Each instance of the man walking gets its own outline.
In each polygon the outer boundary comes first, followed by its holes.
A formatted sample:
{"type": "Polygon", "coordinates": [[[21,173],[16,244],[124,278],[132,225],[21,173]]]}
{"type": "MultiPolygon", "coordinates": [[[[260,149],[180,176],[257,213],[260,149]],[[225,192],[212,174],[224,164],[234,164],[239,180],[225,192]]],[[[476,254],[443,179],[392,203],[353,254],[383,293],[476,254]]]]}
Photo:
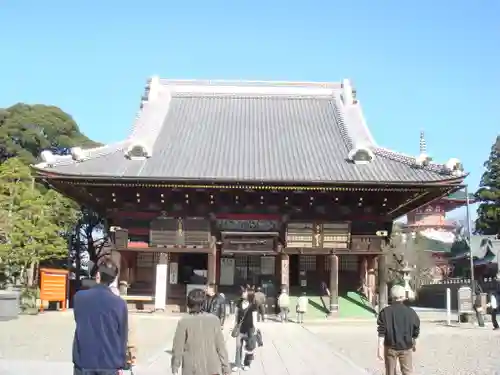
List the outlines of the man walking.
{"type": "Polygon", "coordinates": [[[219,319],[222,327],[224,326],[225,318],[226,315],[225,300],[221,295],[216,292],[216,284],[211,283],[206,286],[206,299],[202,309],[205,312],[216,315],[219,319]]]}
{"type": "Polygon", "coordinates": [[[74,375],[116,375],[127,366],[128,316],[126,303],[123,299],[113,293],[109,286],[116,279],[118,272],[118,267],[108,258],[98,267],[96,275],[96,285],[90,289],[77,292],[74,297],[73,309],[76,326],[73,344],[73,353],[74,375]]]}
{"type": "Polygon", "coordinates": [[[257,310],[257,321],[259,322],[263,322],[265,321],[266,297],[261,287],[258,287],[256,292],[254,295],[254,299],[256,304],[257,310]]]}
{"type": "Polygon", "coordinates": [[[490,294],[490,300],[488,304],[487,305],[490,314],[493,327],[493,330],[497,330],[499,329],[499,325],[497,320],[498,308],[498,291],[495,291],[490,294]]]}
{"type": "Polygon", "coordinates": [[[413,365],[412,361],[413,353],[416,349],[416,341],[420,332],[420,321],[418,315],[412,308],[407,306],[403,303],[406,296],[406,292],[403,286],[396,285],[391,288],[392,305],[385,307],[380,313],[377,321],[379,341],[377,357],[385,362],[386,375],[396,375],[396,371],[398,360],[402,375],[411,375],[413,369],[413,365]]]}

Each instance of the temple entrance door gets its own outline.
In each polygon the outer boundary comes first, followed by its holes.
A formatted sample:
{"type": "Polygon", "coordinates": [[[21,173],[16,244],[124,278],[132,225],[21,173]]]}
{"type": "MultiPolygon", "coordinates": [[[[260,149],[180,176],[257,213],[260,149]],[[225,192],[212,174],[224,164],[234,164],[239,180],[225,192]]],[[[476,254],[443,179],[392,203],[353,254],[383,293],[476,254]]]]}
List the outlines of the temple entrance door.
{"type": "Polygon", "coordinates": [[[359,289],[360,285],[359,265],[360,257],[357,255],[351,254],[339,256],[339,271],[338,280],[339,296],[346,296],[350,292],[355,292],[359,289]]]}
{"type": "Polygon", "coordinates": [[[234,279],[236,285],[243,286],[247,284],[251,285],[258,285],[260,280],[259,279],[261,272],[261,255],[247,255],[243,254],[241,255],[237,254],[239,255],[235,255],[235,275],[234,279]]]}
{"type": "Polygon", "coordinates": [[[208,263],[208,254],[192,253],[180,253],[179,256],[178,266],[179,278],[179,284],[192,284],[203,285],[207,283],[208,263]]]}

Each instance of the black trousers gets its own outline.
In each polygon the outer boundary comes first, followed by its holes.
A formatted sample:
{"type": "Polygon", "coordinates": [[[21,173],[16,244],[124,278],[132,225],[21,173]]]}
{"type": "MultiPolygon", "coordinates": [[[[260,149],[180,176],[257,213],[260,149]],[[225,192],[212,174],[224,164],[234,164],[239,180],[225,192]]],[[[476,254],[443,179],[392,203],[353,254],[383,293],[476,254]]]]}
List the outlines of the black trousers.
{"type": "Polygon", "coordinates": [[[258,322],[263,321],[261,322],[265,321],[265,315],[266,309],[265,304],[260,304],[262,305],[258,305],[258,322]]]}
{"type": "Polygon", "coordinates": [[[117,375],[119,374],[119,370],[93,370],[81,369],[74,367],[74,370],[73,375],[117,375]]]}
{"type": "Polygon", "coordinates": [[[493,309],[491,312],[491,320],[494,328],[499,328],[499,325],[497,321],[497,315],[498,311],[497,309],[493,309]]]}

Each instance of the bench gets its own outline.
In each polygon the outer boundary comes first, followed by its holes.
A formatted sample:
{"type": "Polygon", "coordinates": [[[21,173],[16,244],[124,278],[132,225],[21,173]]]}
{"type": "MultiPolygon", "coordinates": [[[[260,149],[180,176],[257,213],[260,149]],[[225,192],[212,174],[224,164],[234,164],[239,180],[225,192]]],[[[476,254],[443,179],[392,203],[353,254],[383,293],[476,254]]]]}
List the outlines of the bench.
{"type": "MultiPolygon", "coordinates": [[[[130,302],[135,304],[136,309],[139,311],[144,311],[144,307],[145,303],[154,303],[155,298],[153,297],[155,296],[145,295],[123,295],[122,297],[126,302],[130,302]]],[[[153,310],[154,312],[154,307],[153,310]]]]}

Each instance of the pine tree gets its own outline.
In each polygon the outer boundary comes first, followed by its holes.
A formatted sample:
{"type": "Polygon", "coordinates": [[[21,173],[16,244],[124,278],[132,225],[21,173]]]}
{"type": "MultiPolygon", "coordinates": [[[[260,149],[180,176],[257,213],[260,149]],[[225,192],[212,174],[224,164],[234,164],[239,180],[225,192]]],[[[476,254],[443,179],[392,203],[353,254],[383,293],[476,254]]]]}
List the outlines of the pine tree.
{"type": "Polygon", "coordinates": [[[500,235],[500,136],[497,136],[496,140],[491,149],[489,159],[483,164],[486,170],[482,176],[479,189],[475,194],[476,198],[480,203],[479,207],[477,211],[478,217],[475,224],[477,234],[490,235],[500,235]]]}

